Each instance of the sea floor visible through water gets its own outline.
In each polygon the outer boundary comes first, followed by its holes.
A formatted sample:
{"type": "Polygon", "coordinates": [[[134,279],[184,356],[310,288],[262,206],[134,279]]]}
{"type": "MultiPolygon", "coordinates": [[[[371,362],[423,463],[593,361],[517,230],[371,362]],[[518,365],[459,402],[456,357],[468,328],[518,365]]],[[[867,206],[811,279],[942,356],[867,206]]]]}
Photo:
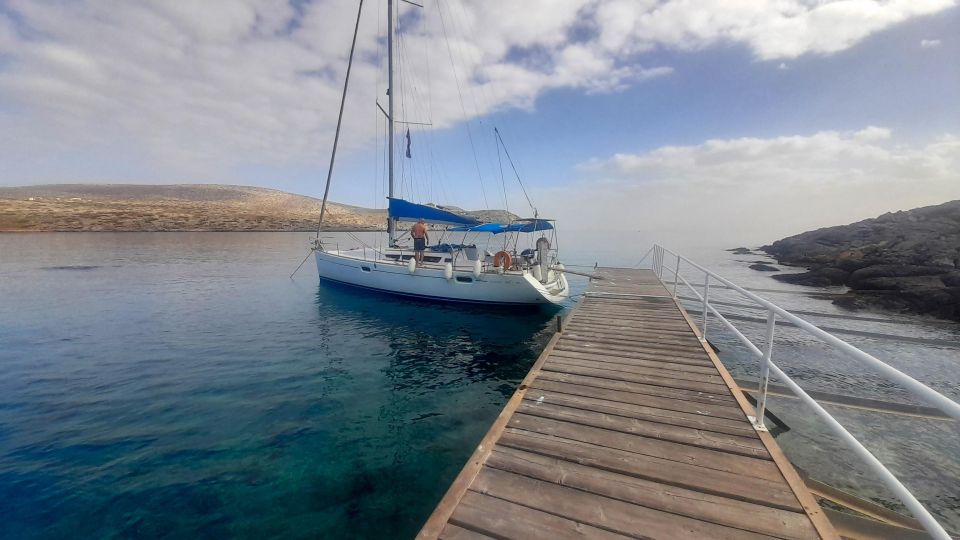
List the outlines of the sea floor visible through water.
{"type": "MultiPolygon", "coordinates": [[[[290,280],[289,275],[306,254],[312,235],[301,233],[0,233],[0,538],[410,538],[418,530],[553,333],[557,312],[429,304],[319,283],[312,259],[290,280]]],[[[954,422],[829,407],[949,528],[960,530],[960,431],[954,422]]],[[[901,507],[827,429],[795,400],[775,398],[770,408],[793,429],[777,437],[788,456],[811,476],[897,509],[901,507]]],[[[916,402],[901,388],[794,329],[779,329],[775,361],[806,388],[889,401],[916,402]]],[[[960,348],[852,336],[847,340],[955,399],[960,399],[960,348]]],[[[809,289],[776,283],[768,274],[747,269],[746,257],[716,247],[687,249],[686,254],[742,285],[793,292],[762,294],[787,309],[846,314],[809,289]]],[[[568,233],[562,236],[561,259],[572,265],[633,266],[649,246],[648,238],[568,233]]],[[[810,318],[818,324],[957,343],[959,327],[917,317],[872,314],[889,322],[810,318]]],[[[756,361],[728,334],[712,323],[707,331],[728,368],[737,378],[756,379],[756,361]]],[[[763,324],[739,323],[747,336],[762,342],[763,324]]],[[[586,288],[585,278],[571,280],[576,295],[586,288]]],[[[715,299],[735,300],[729,291],[715,290],[715,299]]],[[[350,235],[338,234],[341,245],[357,243],[350,235]]],[[[730,312],[760,317],[756,312],[729,307],[730,312]]],[[[688,267],[684,275],[703,279],[688,267]]],[[[559,313],[575,305],[575,296],[559,313]]]]}

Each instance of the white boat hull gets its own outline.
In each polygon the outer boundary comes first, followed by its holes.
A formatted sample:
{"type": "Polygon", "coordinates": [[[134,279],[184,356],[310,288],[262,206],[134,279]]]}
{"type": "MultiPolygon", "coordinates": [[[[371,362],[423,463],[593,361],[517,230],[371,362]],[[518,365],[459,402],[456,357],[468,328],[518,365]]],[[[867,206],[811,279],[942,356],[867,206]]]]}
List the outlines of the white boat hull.
{"type": "Polygon", "coordinates": [[[407,263],[388,260],[367,260],[333,251],[315,250],[315,257],[320,279],[392,294],[442,301],[488,304],[521,305],[547,305],[561,302],[569,296],[569,288],[566,279],[561,272],[550,272],[551,279],[545,284],[535,279],[531,273],[524,271],[512,271],[504,273],[484,272],[475,277],[472,269],[456,268],[448,280],[443,265],[429,265],[410,272],[407,263]]]}

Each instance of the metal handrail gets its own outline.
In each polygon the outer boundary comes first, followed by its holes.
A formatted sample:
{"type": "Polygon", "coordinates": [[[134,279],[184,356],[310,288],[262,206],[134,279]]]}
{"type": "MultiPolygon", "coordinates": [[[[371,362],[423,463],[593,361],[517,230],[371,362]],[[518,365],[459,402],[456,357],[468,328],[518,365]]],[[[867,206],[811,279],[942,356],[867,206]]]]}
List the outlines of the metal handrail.
{"type": "Polygon", "coordinates": [[[940,409],[953,418],[960,420],[960,405],[943,395],[886,363],[766,300],[742,288],[712,271],[656,243],[640,262],[638,266],[652,253],[651,268],[662,282],[665,257],[670,255],[676,258],[676,269],[665,268],[674,275],[673,297],[677,300],[677,284],[682,282],[703,305],[701,341],[706,341],[707,319],[710,312],[733,333],[755,355],[761,359],[759,392],[756,417],[751,419],[756,430],[765,431],[764,418],[767,395],[767,386],[771,374],[782,380],[801,400],[812,408],[842,440],[846,442],[895,495],[901,500],[923,526],[934,538],[948,540],[952,538],[926,509],[886,467],[833,417],[772,361],[774,346],[775,325],[778,317],[804,330],[822,342],[836,347],[848,355],[873,367],[894,381],[901,384],[918,397],[940,409]],[[767,310],[765,350],[756,346],[709,302],[710,279],[719,281],[767,310]],[[704,273],[703,295],[680,274],[681,261],[704,273]]]}

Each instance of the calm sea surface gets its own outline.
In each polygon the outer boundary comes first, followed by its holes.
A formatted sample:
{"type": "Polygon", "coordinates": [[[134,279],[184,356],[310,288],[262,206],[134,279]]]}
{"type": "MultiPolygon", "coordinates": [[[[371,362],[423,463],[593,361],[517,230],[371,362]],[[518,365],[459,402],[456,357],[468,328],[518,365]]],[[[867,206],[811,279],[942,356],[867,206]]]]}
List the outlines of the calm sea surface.
{"type": "MultiPolygon", "coordinates": [[[[310,235],[293,233],[87,233],[81,234],[0,234],[0,538],[406,538],[415,534],[552,334],[554,314],[433,305],[320,285],[311,259],[291,281],[288,276],[304,256],[310,235]]],[[[956,423],[830,407],[948,526],[960,531],[960,432],[956,423]]],[[[793,429],[777,437],[791,459],[812,476],[897,508],[892,498],[796,400],[774,399],[771,408],[793,429]]],[[[797,331],[781,328],[774,360],[808,389],[912,403],[905,391],[797,331]]],[[[960,399],[960,348],[856,337],[844,338],[956,399],[960,399]]],[[[690,255],[744,286],[797,291],[792,294],[760,294],[789,309],[844,313],[806,289],[781,284],[739,262],[758,258],[731,255],[719,247],[687,250],[690,255]]],[[[649,239],[603,235],[562,234],[561,254],[567,263],[633,266],[649,245],[649,239]]],[[[958,327],[921,319],[883,315],[889,323],[810,318],[820,325],[960,342],[958,327]]],[[[735,377],[756,378],[756,363],[734,339],[711,324],[711,338],[735,377]]],[[[762,341],[762,324],[740,323],[747,336],[762,341]]],[[[762,317],[762,313],[727,307],[733,313],[762,317]]],[[[735,299],[728,292],[716,291],[715,299],[735,299]]],[[[581,292],[587,283],[577,278],[573,291],[581,292]]],[[[341,245],[357,243],[341,234],[341,245]]]]}

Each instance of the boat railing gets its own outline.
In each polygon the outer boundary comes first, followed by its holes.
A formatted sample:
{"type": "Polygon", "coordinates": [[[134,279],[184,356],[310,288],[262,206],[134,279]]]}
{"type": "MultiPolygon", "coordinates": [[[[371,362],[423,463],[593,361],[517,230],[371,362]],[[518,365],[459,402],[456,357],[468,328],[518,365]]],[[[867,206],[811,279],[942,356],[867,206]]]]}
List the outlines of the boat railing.
{"type": "Polygon", "coordinates": [[[946,531],[904,485],[868,450],[843,426],[774,362],[775,332],[777,320],[787,321],[816,339],[869,366],[905,388],[922,400],[936,407],[955,419],[960,420],[960,405],[947,397],[888,364],[726,279],[712,271],[660,245],[653,245],[637,266],[650,258],[650,267],[663,283],[665,273],[672,276],[672,296],[676,301],[680,282],[690,290],[700,304],[701,317],[700,340],[705,343],[707,334],[707,323],[711,314],[736,336],[759,360],[759,383],[756,413],[750,420],[758,431],[767,431],[764,421],[767,398],[767,389],[771,374],[779,379],[829,426],[904,504],[929,534],[938,539],[951,539],[946,531]],[[765,341],[758,347],[730,322],[709,300],[711,284],[723,284],[727,290],[732,290],[767,311],[765,341]],[[695,269],[702,277],[702,293],[683,276],[683,270],[695,269]]]}

